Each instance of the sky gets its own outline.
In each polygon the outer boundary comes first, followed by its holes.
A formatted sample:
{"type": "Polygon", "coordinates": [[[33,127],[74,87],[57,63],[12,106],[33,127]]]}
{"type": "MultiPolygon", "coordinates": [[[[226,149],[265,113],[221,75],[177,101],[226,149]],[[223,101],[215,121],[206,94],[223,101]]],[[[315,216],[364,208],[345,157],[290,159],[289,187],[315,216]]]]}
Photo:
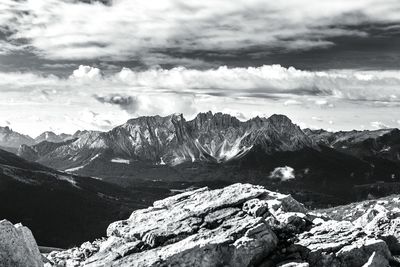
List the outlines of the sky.
{"type": "Polygon", "coordinates": [[[229,113],[243,120],[258,116],[269,116],[275,113],[286,115],[303,128],[322,128],[333,131],[341,130],[391,128],[400,126],[400,0],[334,0],[330,1],[302,0],[271,1],[265,0],[204,0],[200,1],[182,0],[101,0],[1,0],[0,5],[0,126],[8,126],[16,131],[35,136],[46,130],[69,133],[84,129],[107,131],[133,117],[182,113],[190,120],[199,112],[209,111],[229,113]]]}

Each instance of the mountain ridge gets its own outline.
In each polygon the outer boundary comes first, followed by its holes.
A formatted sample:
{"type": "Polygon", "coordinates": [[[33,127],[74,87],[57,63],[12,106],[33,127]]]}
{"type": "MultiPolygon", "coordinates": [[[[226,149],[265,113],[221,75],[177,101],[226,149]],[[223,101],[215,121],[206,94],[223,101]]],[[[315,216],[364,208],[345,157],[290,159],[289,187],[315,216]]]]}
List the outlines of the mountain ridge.
{"type": "MultiPolygon", "coordinates": [[[[165,117],[157,116],[145,116],[132,119],[121,125],[114,128],[107,132],[99,132],[87,131],[71,137],[77,139],[65,145],[55,147],[54,151],[48,151],[48,156],[43,155],[42,164],[50,163],[61,156],[68,164],[64,164],[69,168],[76,168],[89,163],[90,159],[99,154],[112,154],[114,158],[120,158],[130,160],[148,161],[154,163],[175,165],[188,161],[202,161],[225,162],[243,156],[255,145],[261,145],[268,154],[278,151],[287,151],[298,150],[305,147],[316,147],[312,140],[296,125],[292,123],[290,119],[283,115],[274,115],[269,118],[255,118],[245,121],[241,121],[229,114],[207,112],[198,114],[193,120],[187,121],[182,114],[173,114],[165,117]],[[78,160],[72,155],[84,155],[78,160]]],[[[19,155],[23,157],[30,157],[20,150],[19,155]]]]}

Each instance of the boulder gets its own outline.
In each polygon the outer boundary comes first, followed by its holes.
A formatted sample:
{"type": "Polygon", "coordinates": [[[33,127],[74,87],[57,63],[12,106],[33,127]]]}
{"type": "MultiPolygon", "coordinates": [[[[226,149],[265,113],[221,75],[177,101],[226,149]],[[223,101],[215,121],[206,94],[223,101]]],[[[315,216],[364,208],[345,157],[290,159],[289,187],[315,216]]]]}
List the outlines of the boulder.
{"type": "Polygon", "coordinates": [[[25,227],[20,224],[13,225],[12,223],[6,220],[2,220],[0,223],[0,260],[1,266],[24,267],[28,266],[33,267],[39,267],[43,266],[42,256],[39,251],[39,249],[33,236],[31,231],[26,227],[25,227]]]}
{"type": "Polygon", "coordinates": [[[369,261],[370,256],[374,253],[381,258],[388,260],[392,258],[391,253],[386,243],[382,240],[368,237],[366,232],[362,229],[357,227],[348,221],[341,221],[329,220],[314,227],[310,230],[302,233],[298,236],[299,241],[296,244],[305,248],[308,250],[307,262],[312,266],[361,266],[369,261]]]}
{"type": "Polygon", "coordinates": [[[342,267],[361,266],[376,266],[394,261],[383,232],[397,234],[397,222],[395,216],[378,207],[378,211],[358,216],[359,221],[333,220],[322,213],[308,212],[305,207],[290,196],[268,191],[264,187],[247,184],[235,184],[224,188],[213,190],[202,188],[177,195],[155,202],[152,207],[134,211],[128,219],[112,223],[107,230],[107,237],[66,251],[50,253],[47,257],[54,266],[84,266],[88,267],[103,266],[256,266],[264,267],[283,266],[338,266],[342,267]]]}
{"type": "Polygon", "coordinates": [[[134,211],[128,219],[112,223],[107,230],[107,238],[101,241],[96,252],[88,257],[73,257],[73,251],[49,253],[48,259],[55,264],[67,266],[67,260],[74,260],[79,262],[79,266],[97,266],[101,265],[114,266],[247,266],[259,263],[276,249],[278,239],[269,222],[271,215],[270,210],[277,214],[287,211],[292,212],[306,211],[304,206],[287,195],[271,192],[260,186],[245,184],[235,184],[222,189],[212,190],[204,188],[186,192],[156,202],[150,208],[134,211]]]}

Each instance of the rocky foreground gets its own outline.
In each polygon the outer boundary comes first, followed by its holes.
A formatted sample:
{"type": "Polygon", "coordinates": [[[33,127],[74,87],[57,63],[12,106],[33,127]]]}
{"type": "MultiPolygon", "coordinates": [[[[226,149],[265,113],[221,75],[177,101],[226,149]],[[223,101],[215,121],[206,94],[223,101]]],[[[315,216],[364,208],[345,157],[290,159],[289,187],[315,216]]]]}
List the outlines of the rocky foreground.
{"type": "MultiPolygon", "coordinates": [[[[187,192],[158,201],[151,207],[133,212],[129,219],[112,223],[107,230],[107,237],[93,242],[87,242],[76,248],[47,254],[44,262],[45,266],[264,266],[400,266],[396,256],[400,254],[400,209],[396,208],[394,196],[390,205],[384,205],[390,202],[374,201],[358,204],[356,211],[340,217],[337,213],[345,211],[345,207],[338,208],[336,213],[332,209],[318,213],[308,211],[305,207],[290,196],[268,191],[264,187],[247,184],[235,184],[215,191],[203,188],[187,192]]],[[[25,242],[27,251],[38,251],[35,242],[25,242]]],[[[6,254],[0,254],[0,260],[10,256],[17,258],[22,255],[12,254],[13,250],[6,254]]],[[[12,247],[2,237],[0,243],[2,250],[12,247]]],[[[37,254],[25,254],[33,259],[37,259],[37,254]]]]}

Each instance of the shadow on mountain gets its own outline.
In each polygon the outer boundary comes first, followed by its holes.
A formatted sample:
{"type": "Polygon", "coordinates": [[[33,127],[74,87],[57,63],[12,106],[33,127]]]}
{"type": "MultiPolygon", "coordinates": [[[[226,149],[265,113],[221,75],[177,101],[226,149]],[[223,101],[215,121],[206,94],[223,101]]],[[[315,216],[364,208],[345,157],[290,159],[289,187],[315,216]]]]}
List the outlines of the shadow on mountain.
{"type": "Polygon", "coordinates": [[[126,219],[133,210],[149,206],[155,200],[167,196],[170,191],[164,190],[153,191],[149,188],[131,187],[129,192],[120,187],[91,178],[59,172],[35,163],[29,162],[5,151],[0,150],[0,217],[7,219],[15,223],[21,222],[32,230],[39,245],[61,247],[67,247],[78,244],[86,240],[91,240],[105,235],[106,226],[117,219],[126,219]]]}

